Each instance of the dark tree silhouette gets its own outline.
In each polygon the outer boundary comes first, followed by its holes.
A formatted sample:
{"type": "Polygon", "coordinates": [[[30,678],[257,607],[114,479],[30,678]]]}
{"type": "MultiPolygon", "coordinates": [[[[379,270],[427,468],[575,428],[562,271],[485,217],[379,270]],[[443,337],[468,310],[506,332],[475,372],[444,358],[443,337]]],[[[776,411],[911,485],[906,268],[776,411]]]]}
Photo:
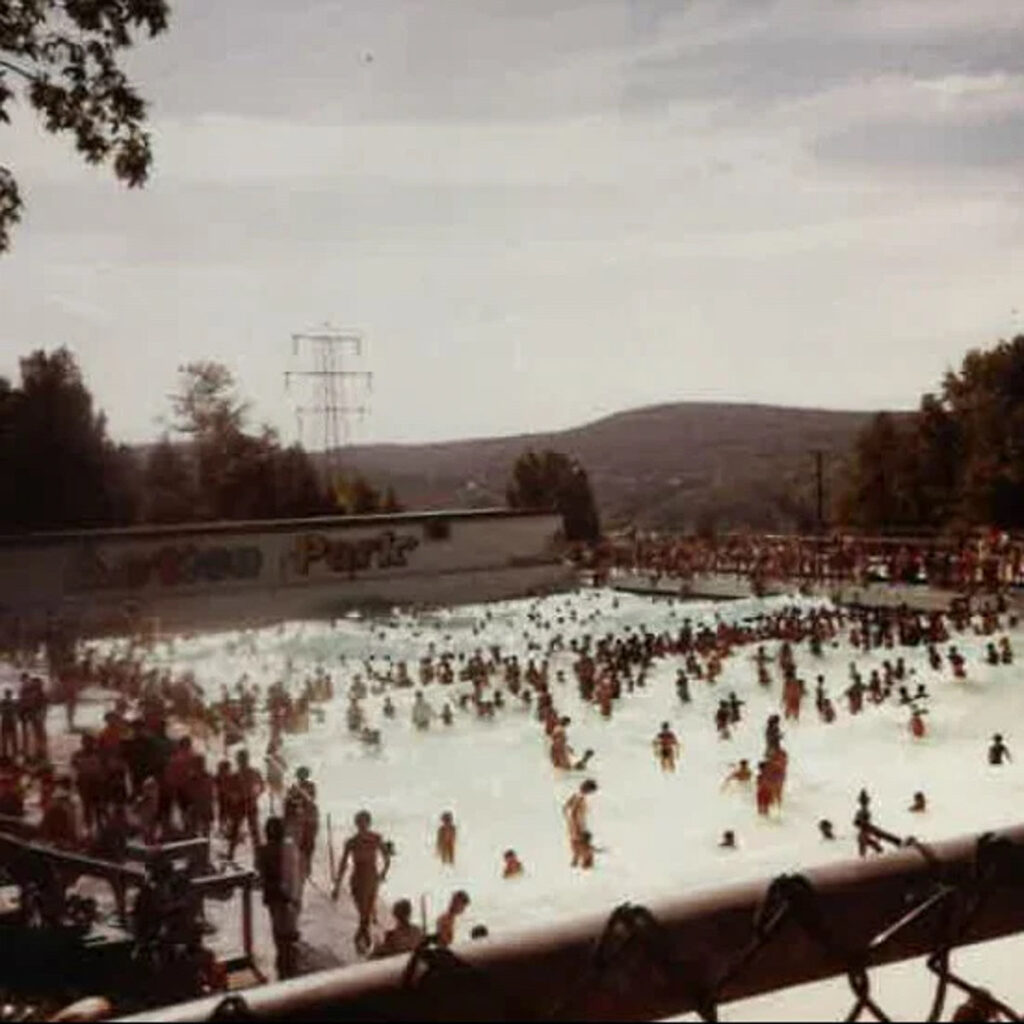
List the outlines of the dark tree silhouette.
{"type": "Polygon", "coordinates": [[[306,452],[298,445],[282,450],[276,430],[264,425],[256,435],[245,432],[249,405],[239,398],[233,376],[224,365],[213,362],[195,362],[180,368],[178,388],[172,399],[176,430],[189,438],[187,450],[195,468],[197,517],[204,519],[246,519],[314,516],[336,511],[306,452]]]}
{"type": "Polygon", "coordinates": [[[306,452],[297,444],[276,452],[274,458],[275,492],[274,516],[282,518],[304,517],[328,513],[333,511],[330,499],[318,479],[315,468],[306,452]]]}
{"type": "Polygon", "coordinates": [[[195,463],[197,491],[197,517],[201,519],[248,518],[246,490],[256,486],[255,463],[258,457],[253,440],[244,434],[248,406],[236,396],[234,379],[229,370],[219,362],[192,362],[179,368],[178,386],[170,401],[176,418],[175,429],[190,439],[190,450],[195,463]]]}
{"type": "Polygon", "coordinates": [[[172,444],[166,433],[148,455],[143,476],[143,517],[149,523],[168,523],[187,522],[195,517],[198,504],[194,475],[190,461],[183,452],[172,444]]]}
{"type": "Polygon", "coordinates": [[[43,530],[77,526],[99,526],[130,522],[133,517],[133,500],[124,459],[107,438],[105,417],[94,410],[91,394],[85,386],[73,355],[64,347],[50,353],[39,350],[20,361],[21,386],[0,380],[0,520],[6,530],[43,530]]]}
{"type": "Polygon", "coordinates": [[[988,351],[972,350],[965,357],[959,370],[947,372],[939,392],[924,394],[918,412],[897,425],[891,416],[879,415],[859,437],[843,505],[845,521],[870,529],[957,529],[974,526],[1024,527],[1024,335],[1001,342],[988,351]]]}
{"type": "Polygon", "coordinates": [[[238,397],[231,373],[221,363],[201,362],[182,367],[172,403],[176,431],[186,439],[176,444],[166,435],[142,458],[128,446],[116,446],[107,438],[105,417],[94,410],[92,397],[69,350],[61,348],[52,353],[37,351],[21,361],[21,382],[17,387],[0,377],[0,529],[12,532],[226,519],[298,518],[339,513],[362,514],[401,508],[391,488],[383,502],[379,492],[359,474],[346,489],[350,504],[342,510],[320,478],[310,456],[298,445],[282,448],[276,431],[264,425],[257,434],[246,432],[248,405],[238,397]]]}
{"type": "Polygon", "coordinates": [[[385,502],[380,493],[360,472],[341,473],[334,483],[333,491],[335,506],[333,511],[346,515],[367,515],[396,510],[385,509],[385,502]]]}
{"type": "Polygon", "coordinates": [[[386,490],[384,498],[381,507],[381,511],[385,513],[392,514],[401,512],[403,509],[397,498],[393,487],[389,485],[386,490]]]}
{"type": "Polygon", "coordinates": [[[540,454],[528,449],[515,463],[506,493],[508,504],[514,508],[550,508],[558,511],[563,517],[566,539],[570,541],[596,541],[600,535],[600,525],[596,505],[586,471],[578,462],[559,452],[547,451],[540,454]]]}

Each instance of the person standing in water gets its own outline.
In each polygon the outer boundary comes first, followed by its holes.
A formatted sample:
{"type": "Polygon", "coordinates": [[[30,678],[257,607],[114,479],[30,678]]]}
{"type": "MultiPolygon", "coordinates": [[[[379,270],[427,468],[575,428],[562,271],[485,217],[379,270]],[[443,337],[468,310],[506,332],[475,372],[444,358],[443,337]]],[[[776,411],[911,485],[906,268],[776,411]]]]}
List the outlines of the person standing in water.
{"type": "Polygon", "coordinates": [[[378,889],[381,883],[385,882],[391,859],[390,848],[379,833],[369,830],[373,819],[368,811],[362,810],[355,815],[356,833],[347,840],[343,849],[343,854],[333,883],[332,900],[336,901],[350,860],[353,866],[349,884],[351,894],[359,916],[359,924],[355,937],[355,945],[358,952],[363,955],[371,946],[370,926],[374,913],[378,889]],[[378,872],[378,857],[383,863],[378,872]]]}
{"type": "Polygon", "coordinates": [[[597,783],[591,779],[586,779],[580,786],[578,791],[568,798],[563,807],[563,813],[566,821],[572,856],[571,867],[579,866],[584,856],[583,842],[582,838],[587,829],[587,814],[588,808],[587,797],[597,791],[597,783]]]}
{"type": "Polygon", "coordinates": [[[444,947],[450,946],[454,940],[456,920],[470,904],[470,896],[463,890],[458,890],[452,895],[447,911],[437,918],[436,929],[436,937],[438,944],[444,947]]]}
{"type": "Polygon", "coordinates": [[[676,767],[676,761],[679,749],[679,741],[666,720],[662,725],[653,742],[654,750],[662,771],[667,772],[674,772],[676,767]]]}
{"type": "Polygon", "coordinates": [[[262,882],[263,900],[271,920],[272,934],[277,954],[276,967],[279,979],[285,979],[294,976],[296,968],[296,945],[300,937],[298,922],[302,898],[302,876],[299,852],[286,832],[283,820],[278,817],[269,817],[265,826],[266,843],[257,850],[256,862],[262,882]]]}
{"type": "Polygon", "coordinates": [[[287,829],[292,836],[300,852],[300,858],[304,879],[309,880],[320,822],[316,787],[310,778],[310,770],[306,767],[301,767],[297,770],[295,783],[289,788],[284,801],[284,818],[287,829]]]}
{"type": "Polygon", "coordinates": [[[436,843],[436,850],[442,864],[453,865],[455,861],[455,849],[457,834],[457,830],[452,812],[448,811],[441,814],[441,822],[437,830],[436,843]]]}
{"type": "Polygon", "coordinates": [[[423,695],[422,691],[417,691],[412,711],[412,720],[414,725],[417,729],[424,730],[428,728],[432,719],[435,717],[435,713],[423,695]]]}
{"type": "Polygon", "coordinates": [[[1008,749],[1003,740],[1002,735],[997,733],[993,737],[988,753],[988,764],[997,766],[1002,764],[1004,759],[1008,761],[1012,760],[1008,749]]]}
{"type": "Polygon", "coordinates": [[[408,899],[400,899],[393,906],[391,911],[396,925],[386,932],[382,941],[376,946],[371,956],[374,960],[413,951],[425,937],[423,931],[411,922],[412,905],[408,899]]]}

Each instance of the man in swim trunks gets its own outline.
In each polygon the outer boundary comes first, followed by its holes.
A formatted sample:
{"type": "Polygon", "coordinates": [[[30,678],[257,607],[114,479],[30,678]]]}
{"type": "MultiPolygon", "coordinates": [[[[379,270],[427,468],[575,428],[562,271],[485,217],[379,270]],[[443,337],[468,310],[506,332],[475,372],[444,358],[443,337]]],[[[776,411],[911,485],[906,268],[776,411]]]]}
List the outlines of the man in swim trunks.
{"type": "Polygon", "coordinates": [[[374,914],[377,894],[380,884],[385,881],[391,858],[389,847],[379,833],[370,830],[372,819],[368,811],[362,810],[355,815],[356,833],[346,841],[332,890],[332,899],[336,901],[350,858],[353,865],[349,886],[359,917],[359,925],[355,938],[355,945],[358,952],[363,955],[371,946],[370,924],[374,914]],[[383,863],[378,873],[378,855],[383,863]]]}

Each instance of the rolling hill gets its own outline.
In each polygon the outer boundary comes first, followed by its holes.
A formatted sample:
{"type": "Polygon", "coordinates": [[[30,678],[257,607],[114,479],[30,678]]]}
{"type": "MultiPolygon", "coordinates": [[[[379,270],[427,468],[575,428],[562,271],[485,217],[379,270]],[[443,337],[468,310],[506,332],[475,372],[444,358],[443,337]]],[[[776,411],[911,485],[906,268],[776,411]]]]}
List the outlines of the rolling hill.
{"type": "Polygon", "coordinates": [[[377,486],[392,485],[407,508],[479,507],[504,503],[505,487],[516,458],[527,448],[560,450],[578,459],[587,469],[607,527],[632,522],[648,528],[696,528],[714,523],[720,529],[745,526],[773,529],[808,527],[814,522],[815,492],[814,448],[825,451],[827,500],[834,499],[855,438],[874,413],[790,408],[748,404],[684,402],[628,410],[567,431],[423,444],[382,444],[354,446],[345,451],[345,465],[362,473],[377,486]]]}

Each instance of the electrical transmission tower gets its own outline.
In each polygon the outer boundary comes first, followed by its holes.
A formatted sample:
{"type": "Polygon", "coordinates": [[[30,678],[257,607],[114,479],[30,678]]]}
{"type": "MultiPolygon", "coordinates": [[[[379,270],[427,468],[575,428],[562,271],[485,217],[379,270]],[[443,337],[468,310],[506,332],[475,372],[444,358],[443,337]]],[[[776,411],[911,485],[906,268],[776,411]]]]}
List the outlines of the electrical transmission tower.
{"type": "Polygon", "coordinates": [[[285,388],[290,391],[293,380],[309,385],[305,392],[313,394],[311,404],[296,404],[299,441],[305,445],[307,424],[312,425],[310,445],[320,444],[324,453],[326,476],[333,487],[340,479],[340,449],[350,442],[354,420],[361,420],[368,413],[368,398],[372,383],[372,372],[352,368],[351,357],[358,361],[363,358],[363,339],[358,333],[339,330],[325,324],[319,331],[292,334],[293,358],[311,358],[311,367],[285,372],[285,388]]]}

